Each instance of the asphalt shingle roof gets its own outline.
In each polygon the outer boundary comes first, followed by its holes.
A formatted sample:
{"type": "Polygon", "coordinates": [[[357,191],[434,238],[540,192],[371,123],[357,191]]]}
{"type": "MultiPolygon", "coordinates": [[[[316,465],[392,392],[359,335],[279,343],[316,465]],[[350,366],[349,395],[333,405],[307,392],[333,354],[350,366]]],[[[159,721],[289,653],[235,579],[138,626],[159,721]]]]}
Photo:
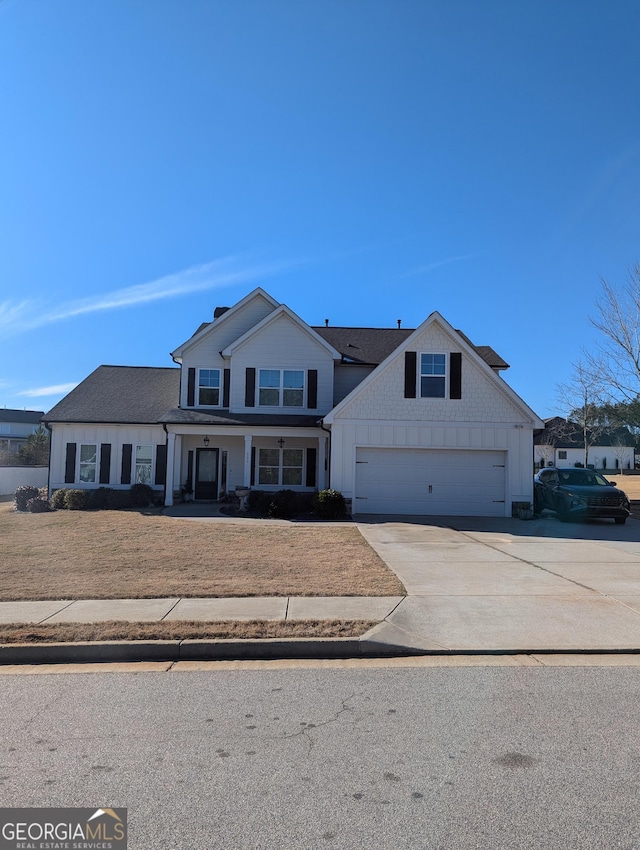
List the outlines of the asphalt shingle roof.
{"type": "MultiPolygon", "coordinates": [[[[335,348],[345,359],[364,364],[377,365],[384,360],[413,333],[415,329],[401,328],[377,328],[314,326],[313,330],[335,348]]],[[[490,346],[476,346],[460,331],[456,331],[491,367],[507,369],[508,365],[490,346]]]]}
{"type": "Polygon", "coordinates": [[[38,424],[43,416],[44,411],[18,410],[16,409],[0,408],[0,422],[38,424]]]}
{"type": "Polygon", "coordinates": [[[134,424],[157,423],[162,415],[179,403],[180,368],[111,366],[107,365],[99,367],[47,413],[42,417],[45,422],[88,422],[134,424]]]}

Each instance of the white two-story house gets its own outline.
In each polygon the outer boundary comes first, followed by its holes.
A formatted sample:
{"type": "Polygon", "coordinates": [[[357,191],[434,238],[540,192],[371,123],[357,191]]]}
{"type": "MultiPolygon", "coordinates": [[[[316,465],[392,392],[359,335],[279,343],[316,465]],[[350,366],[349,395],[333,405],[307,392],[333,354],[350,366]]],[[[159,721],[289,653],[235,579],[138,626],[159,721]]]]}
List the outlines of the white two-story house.
{"type": "Polygon", "coordinates": [[[311,326],[259,287],[231,308],[216,308],[213,321],[202,324],[194,335],[171,353],[177,368],[101,366],[43,417],[52,434],[50,487],[129,487],[138,481],[163,491],[167,506],[185,490],[197,500],[210,501],[240,487],[310,491],[330,487],[340,490],[357,514],[511,515],[513,502],[531,502],[533,432],[544,424],[499,375],[508,366],[490,347],[478,347],[434,312],[417,329],[311,326]]]}

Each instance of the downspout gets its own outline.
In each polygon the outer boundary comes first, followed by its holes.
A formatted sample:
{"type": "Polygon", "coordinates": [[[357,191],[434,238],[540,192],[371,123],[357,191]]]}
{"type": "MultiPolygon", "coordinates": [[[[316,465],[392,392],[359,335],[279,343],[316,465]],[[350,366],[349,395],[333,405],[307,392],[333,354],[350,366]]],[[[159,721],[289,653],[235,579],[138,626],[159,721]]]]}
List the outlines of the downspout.
{"type": "Polygon", "coordinates": [[[51,475],[52,444],[52,429],[46,421],[42,421],[45,427],[49,431],[50,437],[50,449],[48,466],[47,489],[47,495],[49,499],[51,495],[51,487],[50,483],[51,475]]]}
{"type": "MultiPolygon", "coordinates": [[[[166,423],[161,423],[166,436],[165,443],[167,458],[168,461],[168,432],[167,428],[166,423]]],[[[167,479],[168,465],[165,471],[164,494],[164,505],[166,505],[167,497],[167,479]]]]}
{"type": "Polygon", "coordinates": [[[326,454],[325,461],[327,465],[327,488],[330,489],[331,482],[330,479],[330,469],[331,447],[331,429],[324,426],[324,421],[322,418],[319,422],[321,429],[325,431],[329,434],[328,446],[328,450],[326,454]]]}

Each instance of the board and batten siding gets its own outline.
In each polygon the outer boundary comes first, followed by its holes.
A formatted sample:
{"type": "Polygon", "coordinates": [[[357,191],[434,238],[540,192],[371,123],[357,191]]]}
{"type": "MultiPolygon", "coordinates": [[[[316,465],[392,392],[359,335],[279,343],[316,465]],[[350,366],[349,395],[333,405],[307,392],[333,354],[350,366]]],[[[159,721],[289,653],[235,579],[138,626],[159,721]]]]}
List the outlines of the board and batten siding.
{"type": "MultiPolygon", "coordinates": [[[[52,428],[51,445],[51,457],[50,490],[73,486],[65,481],[65,472],[67,453],[67,444],[78,445],[82,443],[95,444],[102,446],[110,445],[109,468],[109,481],[86,486],[107,486],[116,489],[128,489],[130,484],[121,485],[121,477],[123,450],[123,445],[153,445],[153,463],[155,468],[157,446],[166,446],[166,435],[162,426],[104,425],[76,424],[54,424],[52,428]]],[[[152,480],[152,486],[159,487],[152,480]]],[[[100,460],[100,449],[98,455],[98,464],[100,460]]]]}
{"type": "Polygon", "coordinates": [[[533,474],[532,466],[533,448],[532,430],[515,426],[478,425],[442,423],[418,424],[411,422],[386,422],[362,423],[351,421],[335,422],[332,428],[331,487],[340,490],[347,499],[354,499],[357,448],[400,448],[462,450],[495,450],[505,452],[506,474],[505,515],[511,516],[511,502],[532,502],[533,474]]]}
{"type": "MultiPolygon", "coordinates": [[[[285,408],[253,407],[250,412],[285,412],[296,414],[318,413],[320,416],[333,408],[333,358],[323,345],[285,315],[281,315],[234,351],[232,359],[230,410],[235,411],[246,411],[245,394],[246,368],[255,368],[256,402],[259,383],[259,369],[287,369],[308,371],[317,369],[317,408],[285,408]]],[[[307,385],[305,396],[306,402],[308,390],[307,385]]]]}
{"type": "Polygon", "coordinates": [[[187,407],[187,384],[189,367],[194,368],[218,368],[222,370],[230,364],[219,355],[221,351],[261,321],[273,311],[275,307],[259,294],[234,314],[229,316],[225,313],[213,322],[201,339],[192,345],[186,344],[186,349],[183,354],[182,365],[180,407],[187,407]]]}

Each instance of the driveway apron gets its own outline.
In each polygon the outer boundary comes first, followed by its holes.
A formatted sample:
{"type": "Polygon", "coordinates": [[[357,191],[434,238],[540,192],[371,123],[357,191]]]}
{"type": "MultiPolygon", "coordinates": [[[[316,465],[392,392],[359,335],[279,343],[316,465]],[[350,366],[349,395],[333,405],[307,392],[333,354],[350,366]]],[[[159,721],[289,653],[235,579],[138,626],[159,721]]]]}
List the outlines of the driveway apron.
{"type": "Polygon", "coordinates": [[[640,650],[640,523],[632,519],[623,527],[606,520],[571,526],[547,517],[530,522],[511,519],[444,517],[426,519],[389,517],[359,518],[358,526],[363,536],[404,583],[409,595],[376,631],[375,641],[429,651],[512,652],[545,651],[603,651],[640,650]]]}

